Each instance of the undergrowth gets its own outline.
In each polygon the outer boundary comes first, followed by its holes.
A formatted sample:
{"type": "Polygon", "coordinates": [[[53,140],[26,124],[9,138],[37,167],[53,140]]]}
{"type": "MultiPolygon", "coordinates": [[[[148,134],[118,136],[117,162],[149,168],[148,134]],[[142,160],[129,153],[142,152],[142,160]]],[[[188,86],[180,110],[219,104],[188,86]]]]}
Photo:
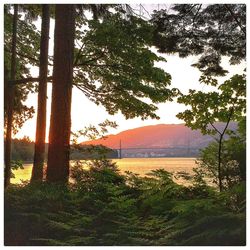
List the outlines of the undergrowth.
{"type": "Polygon", "coordinates": [[[144,178],[132,173],[120,174],[115,165],[108,161],[93,162],[89,170],[76,166],[71,173],[71,184],[63,185],[43,182],[34,184],[12,185],[5,191],[5,245],[56,246],[130,246],[190,245],[245,245],[245,187],[244,182],[225,192],[220,193],[203,183],[187,187],[174,183],[171,174],[162,169],[153,171],[144,178]]]}

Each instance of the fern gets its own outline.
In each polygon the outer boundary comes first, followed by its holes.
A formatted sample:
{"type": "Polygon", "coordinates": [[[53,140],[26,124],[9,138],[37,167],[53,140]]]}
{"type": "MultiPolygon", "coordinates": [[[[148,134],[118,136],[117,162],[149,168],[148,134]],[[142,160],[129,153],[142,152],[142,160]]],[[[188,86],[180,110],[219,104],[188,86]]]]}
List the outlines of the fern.
{"type": "Polygon", "coordinates": [[[66,186],[44,183],[19,186],[12,185],[5,192],[5,245],[81,246],[135,246],[140,245],[144,246],[169,245],[245,245],[245,192],[244,185],[238,186],[219,194],[215,190],[199,186],[191,187],[184,187],[173,182],[171,174],[163,170],[154,171],[146,177],[140,177],[133,174],[120,175],[112,165],[109,169],[106,161],[103,167],[100,163],[95,170],[94,166],[89,170],[76,170],[74,184],[66,186]]]}

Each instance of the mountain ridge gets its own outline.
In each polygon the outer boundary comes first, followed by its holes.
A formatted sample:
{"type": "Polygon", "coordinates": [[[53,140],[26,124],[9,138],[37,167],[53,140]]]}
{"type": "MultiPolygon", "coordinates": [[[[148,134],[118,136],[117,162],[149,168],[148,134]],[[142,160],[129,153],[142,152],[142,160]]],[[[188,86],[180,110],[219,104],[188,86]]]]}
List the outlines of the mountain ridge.
{"type": "MultiPolygon", "coordinates": [[[[83,145],[103,145],[112,148],[120,148],[120,140],[121,142],[121,148],[158,148],[185,147],[189,147],[202,148],[208,145],[213,139],[208,135],[202,135],[199,130],[191,130],[190,128],[186,127],[184,123],[178,124],[165,124],[149,125],[126,130],[115,134],[106,135],[106,139],[100,139],[82,142],[83,145]]],[[[229,129],[236,130],[237,126],[237,122],[231,122],[229,125],[229,129]]],[[[216,123],[216,127],[220,130],[223,130],[223,123],[216,123]]]]}

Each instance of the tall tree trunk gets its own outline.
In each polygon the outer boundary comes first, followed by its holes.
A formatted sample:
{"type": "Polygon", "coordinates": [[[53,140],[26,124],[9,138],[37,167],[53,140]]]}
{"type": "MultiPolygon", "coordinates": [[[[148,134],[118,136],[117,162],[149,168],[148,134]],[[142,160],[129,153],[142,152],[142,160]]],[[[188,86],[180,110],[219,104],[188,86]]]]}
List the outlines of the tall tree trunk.
{"type": "MultiPolygon", "coordinates": [[[[5,157],[4,186],[6,187],[8,186],[10,182],[11,172],[11,153],[12,131],[13,114],[14,102],[14,96],[15,88],[13,84],[8,84],[5,99],[6,97],[6,113],[7,117],[6,128],[5,149],[5,157]]],[[[11,59],[11,67],[10,78],[14,80],[15,80],[16,76],[16,50],[17,30],[18,10],[18,6],[16,3],[14,6],[13,24],[12,29],[12,38],[11,59]]]]}
{"type": "Polygon", "coordinates": [[[68,5],[56,5],[55,18],[54,52],[53,82],[52,87],[52,101],[50,122],[49,139],[48,159],[47,170],[47,180],[51,182],[67,182],[69,175],[69,165],[70,143],[71,115],[71,99],[73,75],[73,58],[74,42],[75,20],[75,6],[70,4],[68,5]]]}
{"type": "Polygon", "coordinates": [[[49,5],[45,4],[42,8],[42,21],[41,30],[40,53],[40,61],[39,76],[38,99],[37,117],[36,130],[36,136],[34,158],[31,181],[42,181],[43,177],[43,170],[45,155],[45,147],[46,125],[46,110],[47,88],[47,84],[48,62],[48,56],[49,38],[50,16],[50,12],[49,5]]]}

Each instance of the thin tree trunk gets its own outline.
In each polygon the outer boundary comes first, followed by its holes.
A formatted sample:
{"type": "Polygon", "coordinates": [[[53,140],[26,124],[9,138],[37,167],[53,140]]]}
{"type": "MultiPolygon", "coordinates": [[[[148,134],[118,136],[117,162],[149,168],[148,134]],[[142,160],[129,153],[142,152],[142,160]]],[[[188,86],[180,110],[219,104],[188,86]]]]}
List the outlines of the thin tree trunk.
{"type": "Polygon", "coordinates": [[[41,30],[40,53],[39,83],[38,92],[38,104],[37,115],[36,132],[36,136],[34,158],[31,181],[42,181],[43,177],[43,170],[45,155],[45,147],[46,125],[46,110],[47,88],[48,61],[49,34],[50,19],[50,15],[49,4],[44,4],[42,10],[42,21],[41,30]]]}
{"type": "MultiPolygon", "coordinates": [[[[14,95],[15,89],[13,84],[8,84],[5,99],[6,97],[6,111],[7,117],[6,128],[5,149],[5,170],[4,187],[8,186],[10,182],[11,172],[11,153],[12,131],[13,114],[14,104],[14,95]]],[[[15,80],[16,76],[16,49],[17,31],[18,9],[18,5],[15,4],[14,7],[13,23],[12,30],[12,38],[11,59],[11,67],[10,78],[15,80]]]]}
{"type": "Polygon", "coordinates": [[[223,189],[222,181],[221,166],[221,157],[222,147],[222,143],[223,135],[220,135],[219,143],[218,154],[218,172],[219,188],[220,193],[223,189]]]}
{"type": "Polygon", "coordinates": [[[234,107],[232,107],[231,106],[230,111],[226,124],[222,133],[219,132],[220,136],[219,142],[218,155],[218,174],[219,186],[219,190],[220,192],[223,191],[222,175],[221,170],[221,161],[222,163],[221,154],[222,150],[223,138],[225,134],[231,120],[233,115],[234,109],[234,107]]]}
{"type": "Polygon", "coordinates": [[[54,56],[53,80],[52,91],[52,101],[50,122],[49,139],[48,159],[47,170],[47,180],[50,182],[67,182],[69,175],[69,165],[70,143],[71,115],[71,97],[72,91],[73,69],[74,32],[75,28],[75,6],[70,4],[68,5],[56,5],[55,18],[54,56]]]}

